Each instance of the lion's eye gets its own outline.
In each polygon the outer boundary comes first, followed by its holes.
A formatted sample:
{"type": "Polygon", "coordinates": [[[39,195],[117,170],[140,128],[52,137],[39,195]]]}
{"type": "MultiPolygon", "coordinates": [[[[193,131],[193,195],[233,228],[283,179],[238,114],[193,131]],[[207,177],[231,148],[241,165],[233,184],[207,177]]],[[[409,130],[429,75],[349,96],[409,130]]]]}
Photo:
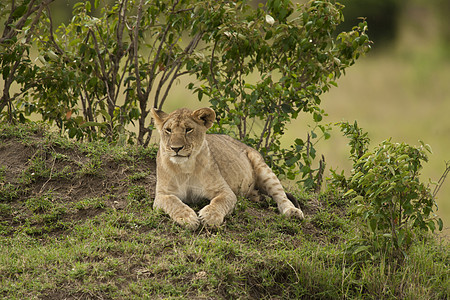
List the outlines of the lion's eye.
{"type": "Polygon", "coordinates": [[[165,132],[168,134],[172,133],[171,132],[171,129],[169,128],[165,128],[165,132]]]}
{"type": "Polygon", "coordinates": [[[186,128],[186,133],[189,133],[193,132],[193,128],[186,128]]]}

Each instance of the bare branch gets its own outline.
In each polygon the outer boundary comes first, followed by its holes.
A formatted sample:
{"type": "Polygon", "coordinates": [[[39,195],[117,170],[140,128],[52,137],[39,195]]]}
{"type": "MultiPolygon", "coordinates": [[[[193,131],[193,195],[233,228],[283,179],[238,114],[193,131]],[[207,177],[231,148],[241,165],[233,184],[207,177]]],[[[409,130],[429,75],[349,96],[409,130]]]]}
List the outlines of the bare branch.
{"type": "Polygon", "coordinates": [[[258,143],[256,147],[257,150],[261,150],[260,149],[262,145],[263,140],[264,142],[264,133],[265,133],[267,129],[269,129],[269,133],[268,136],[270,136],[270,130],[273,118],[273,116],[271,115],[269,115],[265,122],[263,129],[260,135],[260,137],[258,143]]]}
{"type": "Polygon", "coordinates": [[[16,8],[15,3],[15,1],[12,2],[12,6],[11,9],[10,14],[7,21],[5,22],[5,26],[2,38],[0,38],[0,43],[2,43],[6,40],[10,39],[17,34],[17,30],[21,30],[25,23],[25,22],[31,14],[35,12],[39,7],[38,6],[34,7],[33,8],[35,0],[31,0],[29,4],[28,5],[26,13],[22,17],[14,26],[10,26],[13,22],[13,14],[16,8]]]}
{"type": "Polygon", "coordinates": [[[164,104],[166,99],[175,79],[189,72],[185,72],[179,73],[178,72],[181,67],[181,64],[179,64],[175,73],[172,77],[172,78],[168,85],[162,98],[160,102],[159,109],[162,109],[163,105],[164,104]]]}
{"type": "Polygon", "coordinates": [[[89,34],[92,38],[94,45],[95,50],[97,55],[96,56],[99,62],[100,66],[101,76],[106,88],[108,105],[108,112],[112,117],[113,111],[116,106],[115,100],[116,96],[115,86],[113,82],[115,77],[111,79],[109,75],[111,71],[107,71],[106,64],[102,56],[100,51],[99,46],[95,33],[92,29],[89,29],[89,34]],[[107,79],[110,78],[111,82],[107,79]]]}
{"type": "MultiPolygon", "coordinates": [[[[167,97],[169,91],[172,86],[174,81],[179,77],[190,72],[186,72],[178,73],[182,65],[182,60],[185,56],[180,56],[172,65],[172,67],[169,72],[165,71],[160,81],[156,92],[155,99],[155,103],[159,102],[158,108],[161,109],[167,97]],[[163,86],[167,81],[171,77],[170,81],[161,100],[162,101],[158,101],[160,92],[163,86]]],[[[191,41],[188,46],[184,50],[184,55],[190,55],[197,46],[202,37],[203,33],[198,33],[191,41]]]]}
{"type": "MultiPolygon", "coordinates": [[[[160,41],[160,45],[159,43],[158,49],[153,59],[153,63],[149,71],[149,80],[147,84],[147,88],[145,96],[147,99],[150,92],[157,74],[156,75],[156,70],[163,47],[164,44],[168,33],[171,27],[167,24],[165,29],[163,33],[161,33],[159,38],[157,38],[157,40],[159,39],[160,41]]],[[[157,107],[158,105],[155,98],[155,100],[153,106],[153,107],[157,107]]]]}
{"type": "Polygon", "coordinates": [[[55,38],[54,37],[53,26],[53,22],[49,7],[47,6],[46,8],[48,13],[49,23],[50,21],[49,28],[49,34],[50,32],[49,38],[53,46],[55,47],[58,54],[62,55],[64,52],[59,46],[56,42],[55,38]]]}
{"type": "Polygon", "coordinates": [[[212,49],[210,64],[210,71],[213,82],[213,83],[217,88],[218,86],[218,82],[215,76],[213,68],[214,62],[214,58],[215,52],[218,42],[218,40],[216,40],[212,49]]]}
{"type": "Polygon", "coordinates": [[[145,108],[144,106],[144,110],[142,110],[142,106],[144,101],[141,99],[145,96],[142,93],[141,81],[139,71],[138,48],[139,32],[140,24],[142,17],[142,13],[144,0],[141,0],[138,6],[138,10],[136,24],[134,28],[134,36],[132,40],[133,48],[134,53],[133,53],[135,69],[135,73],[137,90],[137,94],[141,104],[141,109],[144,113],[145,108]]]}
{"type": "Polygon", "coordinates": [[[448,162],[446,162],[446,167],[437,184],[433,192],[433,199],[435,199],[437,195],[445,181],[447,177],[450,172],[450,161],[448,162]]]}
{"type": "Polygon", "coordinates": [[[125,21],[126,17],[125,14],[127,7],[127,0],[123,1],[121,1],[120,4],[118,22],[116,34],[118,45],[118,52],[117,57],[121,57],[123,52],[123,33],[125,26],[125,21]]]}

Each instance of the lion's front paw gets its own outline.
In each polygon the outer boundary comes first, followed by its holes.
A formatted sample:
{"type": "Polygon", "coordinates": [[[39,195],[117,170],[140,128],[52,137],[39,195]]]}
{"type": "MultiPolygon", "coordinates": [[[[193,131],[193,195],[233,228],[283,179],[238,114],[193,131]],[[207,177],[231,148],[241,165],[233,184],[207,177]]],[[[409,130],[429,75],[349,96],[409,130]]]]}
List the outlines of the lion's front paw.
{"type": "Polygon", "coordinates": [[[187,207],[173,214],[172,218],[179,224],[189,229],[193,230],[197,229],[200,224],[200,221],[195,211],[190,208],[187,207]]]}
{"type": "Polygon", "coordinates": [[[300,209],[293,207],[288,209],[282,214],[288,217],[295,217],[302,220],[303,218],[304,220],[304,215],[302,211],[300,209]]]}
{"type": "Polygon", "coordinates": [[[214,208],[209,205],[206,205],[199,213],[199,217],[203,224],[214,227],[218,226],[222,224],[224,219],[224,215],[219,212],[217,212],[214,208]]]}

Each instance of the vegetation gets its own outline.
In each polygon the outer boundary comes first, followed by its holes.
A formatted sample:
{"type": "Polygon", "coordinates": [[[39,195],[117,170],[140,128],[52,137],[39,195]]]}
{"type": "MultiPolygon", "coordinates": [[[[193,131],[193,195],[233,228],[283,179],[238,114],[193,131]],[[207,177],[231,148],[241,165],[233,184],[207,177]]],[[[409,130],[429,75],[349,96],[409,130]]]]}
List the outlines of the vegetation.
{"type": "Polygon", "coordinates": [[[116,142],[148,145],[152,132],[149,116],[150,107],[162,108],[175,81],[181,76],[187,74],[195,75],[198,80],[187,86],[198,94],[199,99],[208,98],[220,119],[215,129],[235,136],[259,150],[276,173],[292,179],[299,173],[306,187],[313,189],[320,187],[324,165],[317,169],[312,166],[315,155],[313,139],[319,137],[329,138],[328,127],[319,123],[324,112],[320,107],[320,95],[336,84],[335,80],[362,55],[370,49],[366,22],[362,21],[350,31],[334,35],[336,26],[343,21],[342,6],[331,1],[314,1],[296,7],[288,0],[272,0],[255,8],[246,2],[214,1],[164,1],[120,0],[103,3],[97,17],[93,16],[92,9],[100,9],[100,1],[82,1],[74,5],[73,17],[68,24],[62,24],[55,29],[49,7],[53,0],[40,1],[13,1],[9,4],[3,4],[6,23],[0,43],[1,51],[0,60],[5,88],[0,103],[0,113],[3,119],[13,122],[25,122],[28,116],[36,114],[72,138],[92,140],[101,138],[116,142]],[[298,138],[290,149],[282,149],[279,140],[290,120],[298,117],[301,112],[312,116],[320,135],[312,130],[305,141],[298,138]],[[34,46],[39,50],[38,63],[31,59],[30,51],[34,46]],[[13,83],[20,88],[20,92],[11,95],[13,83]],[[137,123],[137,136],[129,128],[137,123]]]}
{"type": "Polygon", "coordinates": [[[200,100],[206,95],[220,120],[213,130],[233,135],[259,150],[276,173],[293,180],[300,171],[302,181],[307,188],[315,188],[320,185],[320,179],[314,180],[312,173],[319,173],[324,170],[313,170],[312,161],[315,157],[315,153],[313,140],[319,136],[329,138],[328,127],[320,123],[324,112],[320,105],[320,95],[336,84],[335,80],[362,54],[368,52],[370,42],[366,34],[367,28],[366,22],[362,21],[349,32],[343,32],[334,37],[336,26],[343,21],[342,6],[331,1],[313,1],[294,9],[289,1],[268,1],[264,9],[250,10],[243,10],[244,19],[237,19],[238,15],[228,13],[220,17],[234,21],[219,27],[215,33],[214,46],[206,61],[197,63],[196,76],[206,83],[194,89],[200,100]],[[282,149],[279,141],[291,119],[296,119],[302,112],[311,115],[318,126],[304,140],[297,138],[290,149],[282,149]]]}
{"type": "Polygon", "coordinates": [[[372,151],[368,151],[369,138],[355,122],[353,126],[347,123],[341,123],[341,130],[350,138],[351,154],[354,163],[351,176],[347,178],[334,172],[334,181],[340,187],[348,191],[345,195],[354,195],[355,215],[360,216],[367,225],[366,229],[372,233],[370,246],[365,245],[358,248],[366,250],[373,246],[370,252],[373,254],[379,251],[387,252],[394,257],[406,254],[407,249],[411,246],[415,237],[414,229],[428,230],[435,231],[437,223],[439,230],[443,229],[443,221],[432,213],[436,205],[435,200],[437,191],[450,170],[449,164],[434,193],[432,193],[430,187],[420,181],[420,172],[422,168],[422,163],[429,161],[426,152],[431,153],[431,147],[423,143],[418,148],[405,144],[393,143],[389,140],[383,142],[372,151]]]}
{"type": "Polygon", "coordinates": [[[271,0],[255,8],[245,2],[176,0],[172,1],[119,0],[115,1],[81,1],[74,6],[73,17],[68,23],[54,26],[50,9],[53,0],[0,3],[2,17],[6,20],[0,40],[0,61],[3,83],[0,110],[0,296],[7,298],[130,298],[155,297],[182,298],[299,298],[313,299],[356,298],[449,298],[449,245],[439,243],[432,232],[443,227],[442,221],[434,215],[435,196],[450,170],[449,163],[434,192],[420,180],[420,172],[429,150],[425,143],[418,147],[386,141],[370,151],[368,135],[355,124],[341,123],[342,130],[350,141],[353,170],[349,177],[334,172],[333,183],[326,192],[320,193],[325,165],[322,158],[318,168],[313,167],[317,139],[329,138],[329,126],[321,123],[324,113],[320,98],[355,60],[370,49],[366,22],[362,20],[348,32],[332,35],[343,19],[341,6],[333,1],[313,1],[296,7],[288,0],[271,0]],[[188,86],[201,100],[207,97],[218,116],[218,123],[212,131],[228,133],[257,148],[277,173],[291,180],[298,175],[305,188],[292,191],[308,218],[304,221],[289,220],[278,214],[271,198],[253,202],[243,198],[221,228],[203,228],[193,233],[174,224],[167,216],[151,209],[154,195],[156,148],[149,144],[152,128],[148,116],[150,107],[162,108],[174,83],[184,74],[194,75],[198,80],[188,86]],[[303,140],[297,137],[290,149],[282,149],[279,142],[287,123],[303,113],[311,116],[316,125],[303,140]],[[44,123],[33,123],[27,119],[34,114],[39,115],[44,123]],[[35,48],[38,52],[38,64],[30,54],[35,48]],[[137,134],[128,129],[137,123],[137,134]],[[60,129],[58,134],[52,133],[50,126],[60,129]]]}
{"type": "Polygon", "coordinates": [[[446,299],[449,295],[449,245],[437,242],[433,235],[418,232],[404,259],[398,260],[386,252],[370,257],[360,255],[349,246],[354,240],[363,236],[365,222],[351,217],[354,205],[338,191],[332,190],[317,195],[293,190],[307,216],[304,222],[285,218],[277,213],[275,203],[269,198],[255,202],[241,199],[232,215],[227,218],[224,226],[214,230],[204,227],[193,233],[176,225],[165,215],[151,209],[154,190],[154,149],[137,146],[110,146],[104,142],[78,143],[48,132],[46,126],[30,124],[17,126],[1,125],[0,130],[0,162],[2,181],[0,188],[0,297],[8,299],[112,298],[111,299],[158,297],[181,299],[190,298],[301,298],[308,299],[381,298],[386,299],[401,298],[446,299]],[[82,167],[87,164],[93,166],[88,170],[82,167]],[[43,166],[51,172],[41,172],[43,166]]]}

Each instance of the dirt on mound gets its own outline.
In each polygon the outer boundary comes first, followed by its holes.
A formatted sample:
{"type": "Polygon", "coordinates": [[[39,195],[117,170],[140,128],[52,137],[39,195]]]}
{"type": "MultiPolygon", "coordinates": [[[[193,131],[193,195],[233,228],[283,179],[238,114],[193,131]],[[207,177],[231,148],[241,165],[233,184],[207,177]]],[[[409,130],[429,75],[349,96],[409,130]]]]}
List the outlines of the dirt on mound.
{"type": "Polygon", "coordinates": [[[130,148],[121,148],[119,153],[112,153],[105,147],[100,151],[101,147],[92,149],[81,144],[64,140],[59,141],[36,131],[25,137],[11,137],[0,136],[0,201],[1,207],[0,214],[3,224],[13,228],[23,224],[37,213],[52,213],[56,210],[64,208],[63,220],[77,220],[91,218],[101,213],[108,207],[116,209],[123,209],[129,201],[130,189],[140,187],[148,199],[153,199],[156,180],[155,172],[156,168],[154,156],[133,152],[129,153],[130,148]]]}

